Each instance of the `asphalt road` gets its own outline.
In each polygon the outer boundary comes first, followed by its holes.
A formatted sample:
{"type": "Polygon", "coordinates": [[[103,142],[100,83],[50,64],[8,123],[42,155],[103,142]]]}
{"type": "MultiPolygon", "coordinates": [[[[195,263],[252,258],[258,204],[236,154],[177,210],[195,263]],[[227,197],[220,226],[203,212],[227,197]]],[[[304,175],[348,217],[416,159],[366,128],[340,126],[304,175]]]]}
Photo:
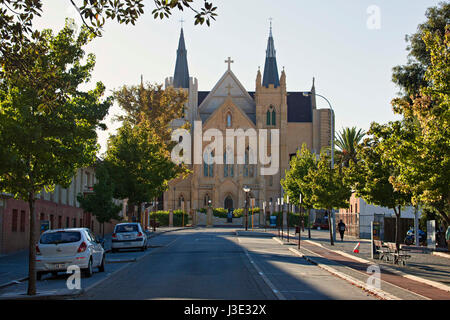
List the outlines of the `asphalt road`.
{"type": "Polygon", "coordinates": [[[374,299],[360,289],[338,278],[294,255],[285,246],[281,246],[272,239],[263,235],[237,236],[234,229],[209,229],[205,228],[172,232],[151,239],[152,250],[140,260],[130,265],[88,291],[77,299],[219,299],[223,300],[328,299],[374,299]]]}

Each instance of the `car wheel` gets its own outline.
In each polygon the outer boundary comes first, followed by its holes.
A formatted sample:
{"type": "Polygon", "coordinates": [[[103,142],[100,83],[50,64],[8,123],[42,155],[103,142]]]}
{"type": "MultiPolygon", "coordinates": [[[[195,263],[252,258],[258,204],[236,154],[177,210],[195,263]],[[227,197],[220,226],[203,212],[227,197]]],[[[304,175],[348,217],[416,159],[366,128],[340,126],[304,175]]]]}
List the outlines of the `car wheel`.
{"type": "Polygon", "coordinates": [[[101,264],[98,269],[99,269],[99,272],[104,272],[105,270],[105,257],[106,259],[105,255],[103,255],[101,264]]]}
{"type": "Polygon", "coordinates": [[[92,265],[92,258],[90,258],[88,265],[88,267],[87,268],[83,270],[86,277],[88,277],[88,278],[92,276],[93,272],[92,265]]]}

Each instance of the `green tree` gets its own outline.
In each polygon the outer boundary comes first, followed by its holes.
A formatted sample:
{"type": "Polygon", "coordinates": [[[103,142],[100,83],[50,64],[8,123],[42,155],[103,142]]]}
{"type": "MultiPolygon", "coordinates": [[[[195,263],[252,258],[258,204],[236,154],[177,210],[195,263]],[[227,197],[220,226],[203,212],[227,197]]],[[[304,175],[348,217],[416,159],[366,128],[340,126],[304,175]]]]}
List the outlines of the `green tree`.
{"type": "Polygon", "coordinates": [[[349,166],[350,161],[356,162],[356,147],[361,141],[365,134],[365,132],[361,129],[357,130],[356,126],[351,128],[344,128],[339,132],[335,143],[338,149],[335,152],[337,160],[337,164],[347,167],[349,166]]]}
{"type": "Polygon", "coordinates": [[[85,63],[82,62],[85,54],[82,48],[89,42],[89,35],[84,27],[78,35],[67,26],[54,37],[51,30],[45,30],[31,42],[24,44],[18,49],[25,72],[14,67],[14,61],[2,59],[0,93],[0,191],[12,194],[17,198],[28,202],[30,211],[29,262],[29,274],[28,295],[36,294],[35,248],[36,240],[36,225],[35,200],[38,194],[44,189],[50,193],[57,184],[68,188],[78,168],[89,166],[95,162],[98,149],[96,129],[106,127],[100,123],[107,113],[111,103],[111,98],[101,100],[106,87],[99,82],[94,89],[87,91],[80,90],[79,86],[88,83],[95,64],[94,55],[88,55],[85,63]]]}
{"type": "MultiPolygon", "coordinates": [[[[71,0],[66,0],[68,5],[72,5],[78,12],[85,26],[95,35],[100,36],[103,28],[107,20],[115,20],[121,24],[134,24],[144,12],[145,6],[143,0],[85,0],[81,1],[71,0]]],[[[8,49],[13,49],[14,45],[28,39],[28,35],[33,34],[33,19],[37,16],[41,16],[43,9],[42,0],[0,0],[0,52],[3,54],[10,53],[8,49]]],[[[217,8],[210,2],[204,1],[203,6],[199,8],[193,5],[194,0],[154,0],[154,8],[151,13],[154,19],[159,19],[169,18],[173,10],[183,11],[186,9],[195,12],[194,22],[196,25],[205,23],[209,26],[211,21],[218,15],[215,12],[217,8]]]]}
{"type": "Polygon", "coordinates": [[[169,151],[151,125],[146,121],[134,126],[128,121],[124,121],[123,126],[119,128],[117,134],[110,137],[108,144],[108,148],[105,159],[112,179],[115,185],[115,197],[119,199],[128,199],[128,216],[133,216],[134,210],[134,206],[138,204],[138,218],[140,219],[141,204],[145,202],[149,202],[167,189],[168,181],[182,175],[185,171],[174,163],[171,160],[169,151]]]}
{"type": "Polygon", "coordinates": [[[411,194],[400,191],[395,188],[391,181],[399,175],[399,170],[392,160],[392,158],[387,155],[386,151],[390,146],[390,138],[393,134],[393,125],[381,125],[373,123],[368,133],[370,137],[365,139],[358,149],[358,163],[351,162],[348,176],[355,191],[357,196],[362,198],[370,204],[389,208],[394,210],[397,219],[396,230],[396,243],[399,248],[400,241],[399,226],[402,207],[411,204],[411,194]]]}
{"type": "Polygon", "coordinates": [[[412,201],[415,205],[424,205],[438,212],[443,218],[447,225],[450,225],[450,84],[450,26],[447,26],[446,34],[441,34],[439,30],[434,33],[424,32],[424,41],[431,63],[425,73],[424,79],[429,83],[426,87],[421,88],[420,94],[412,102],[399,98],[393,100],[394,110],[404,116],[403,121],[395,123],[393,134],[388,138],[389,144],[385,151],[394,161],[399,170],[399,174],[392,178],[392,182],[397,189],[413,194],[412,201]]]}
{"type": "Polygon", "coordinates": [[[120,220],[119,212],[122,210],[122,205],[117,205],[114,201],[113,197],[114,189],[114,185],[110,178],[107,168],[102,163],[98,163],[95,168],[95,174],[97,182],[93,187],[93,193],[84,195],[85,194],[78,194],[77,198],[81,206],[85,212],[88,212],[95,216],[98,222],[102,224],[103,236],[104,238],[104,223],[110,222],[113,219],[120,220]]]}
{"type": "Polygon", "coordinates": [[[406,37],[408,56],[408,61],[406,65],[393,67],[393,74],[392,78],[394,83],[398,85],[406,101],[411,102],[420,92],[421,88],[429,86],[430,82],[425,77],[425,72],[431,64],[431,55],[424,41],[424,35],[428,32],[434,34],[439,31],[441,35],[445,34],[445,29],[450,20],[450,3],[444,1],[437,6],[429,8],[426,13],[426,21],[418,26],[417,32],[406,37]]]}
{"type": "MultiPolygon", "coordinates": [[[[331,168],[329,155],[328,157],[325,152],[322,152],[318,161],[316,170],[309,170],[307,175],[304,178],[304,182],[311,191],[311,201],[315,209],[325,209],[329,211],[329,217],[331,217],[332,209],[337,208],[348,207],[348,201],[351,195],[351,189],[341,170],[337,167],[331,168]]],[[[332,230],[331,219],[329,218],[330,241],[331,245],[334,245],[332,230]]]]}
{"type": "Polygon", "coordinates": [[[312,188],[304,179],[310,171],[317,170],[317,163],[315,154],[311,153],[305,144],[303,144],[301,150],[297,152],[296,156],[291,159],[290,164],[290,169],[285,174],[285,178],[281,180],[281,184],[285,192],[289,197],[290,201],[296,205],[300,205],[299,200],[301,192],[302,195],[302,204],[303,208],[307,209],[309,217],[310,211],[313,207],[312,194],[312,188]]]}

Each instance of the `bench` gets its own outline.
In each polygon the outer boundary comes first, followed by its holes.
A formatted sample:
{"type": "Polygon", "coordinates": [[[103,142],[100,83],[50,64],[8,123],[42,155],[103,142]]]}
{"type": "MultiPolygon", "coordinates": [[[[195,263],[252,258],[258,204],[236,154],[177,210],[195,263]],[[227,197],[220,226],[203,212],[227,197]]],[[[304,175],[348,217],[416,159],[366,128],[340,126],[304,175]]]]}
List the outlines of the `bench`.
{"type": "Polygon", "coordinates": [[[396,264],[402,263],[405,267],[406,263],[406,260],[410,258],[412,256],[403,252],[410,251],[408,250],[402,249],[402,246],[398,251],[395,243],[386,243],[387,248],[388,250],[387,255],[392,258],[393,263],[396,264]]]}
{"type": "Polygon", "coordinates": [[[378,240],[374,240],[374,244],[376,253],[378,254],[378,258],[379,260],[383,260],[386,259],[386,261],[389,261],[389,250],[387,246],[385,245],[383,245],[382,241],[378,240]]]}

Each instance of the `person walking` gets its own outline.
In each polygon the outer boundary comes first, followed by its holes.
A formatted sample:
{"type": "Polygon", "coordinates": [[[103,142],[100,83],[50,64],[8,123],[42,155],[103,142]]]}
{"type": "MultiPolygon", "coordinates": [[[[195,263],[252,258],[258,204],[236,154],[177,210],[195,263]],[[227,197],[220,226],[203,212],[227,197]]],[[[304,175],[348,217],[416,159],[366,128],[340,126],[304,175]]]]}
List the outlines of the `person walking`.
{"type": "Polygon", "coordinates": [[[345,223],[344,224],[342,220],[341,219],[338,225],[338,229],[340,233],[341,239],[342,242],[344,238],[344,234],[346,230],[346,226],[345,223]]]}

